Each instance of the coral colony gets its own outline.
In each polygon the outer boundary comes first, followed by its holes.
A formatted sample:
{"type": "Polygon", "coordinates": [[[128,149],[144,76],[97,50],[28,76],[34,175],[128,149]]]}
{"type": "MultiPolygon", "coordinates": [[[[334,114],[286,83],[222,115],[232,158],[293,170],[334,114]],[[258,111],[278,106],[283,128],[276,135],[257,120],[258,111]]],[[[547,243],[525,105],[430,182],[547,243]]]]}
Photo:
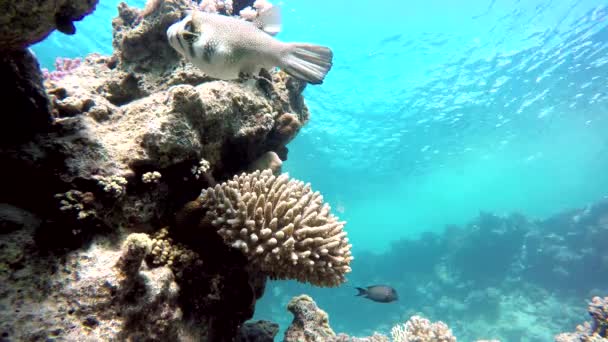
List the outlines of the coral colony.
{"type": "Polygon", "coordinates": [[[80,66],[82,62],[82,58],[72,58],[74,59],[67,58],[57,57],[55,63],[55,70],[51,71],[45,68],[42,69],[42,72],[44,79],[52,80],[53,81],[57,81],[61,79],[72,72],[72,71],[80,66]]]}

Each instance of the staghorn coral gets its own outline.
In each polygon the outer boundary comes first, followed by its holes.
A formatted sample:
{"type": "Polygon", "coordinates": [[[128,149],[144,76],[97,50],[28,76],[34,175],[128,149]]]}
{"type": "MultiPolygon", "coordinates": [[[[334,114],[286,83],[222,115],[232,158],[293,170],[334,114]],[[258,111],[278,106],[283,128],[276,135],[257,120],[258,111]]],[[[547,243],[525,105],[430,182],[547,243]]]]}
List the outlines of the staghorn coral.
{"type": "Polygon", "coordinates": [[[323,203],[323,197],[317,192],[312,191],[310,185],[296,180],[290,180],[287,174],[274,176],[270,170],[264,170],[238,176],[215,187],[203,191],[199,200],[206,212],[204,222],[210,223],[224,240],[233,247],[242,251],[256,268],[269,275],[271,279],[293,279],[319,286],[337,286],[345,281],[345,274],[350,272],[351,248],[343,228],[344,224],[331,214],[329,205],[323,203]]]}
{"type": "Polygon", "coordinates": [[[412,316],[405,324],[394,326],[391,331],[391,334],[394,342],[456,342],[456,338],[452,334],[451,330],[444,322],[436,322],[432,323],[427,319],[417,316],[412,316]]]}

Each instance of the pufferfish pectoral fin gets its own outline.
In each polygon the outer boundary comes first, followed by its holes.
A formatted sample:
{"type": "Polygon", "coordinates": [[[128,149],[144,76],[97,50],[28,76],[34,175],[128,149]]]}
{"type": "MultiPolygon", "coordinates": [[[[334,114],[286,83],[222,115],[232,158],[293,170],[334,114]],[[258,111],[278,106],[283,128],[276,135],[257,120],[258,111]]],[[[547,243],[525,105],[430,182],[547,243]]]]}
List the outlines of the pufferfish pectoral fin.
{"type": "Polygon", "coordinates": [[[259,13],[257,18],[254,21],[255,26],[272,36],[274,36],[281,31],[281,13],[279,5],[273,5],[273,6],[259,13]]]}

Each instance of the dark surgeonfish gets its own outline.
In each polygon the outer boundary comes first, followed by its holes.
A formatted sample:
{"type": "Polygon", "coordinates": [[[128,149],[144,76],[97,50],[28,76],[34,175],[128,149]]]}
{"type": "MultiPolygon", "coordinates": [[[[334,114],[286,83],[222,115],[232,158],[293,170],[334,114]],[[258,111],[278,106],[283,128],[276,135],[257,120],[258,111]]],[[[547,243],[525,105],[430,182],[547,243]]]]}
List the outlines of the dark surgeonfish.
{"type": "Polygon", "coordinates": [[[373,301],[379,302],[386,303],[392,302],[398,300],[398,295],[395,289],[391,287],[383,285],[372,285],[374,286],[369,286],[365,288],[361,288],[357,287],[356,288],[359,292],[356,296],[363,296],[373,301]]]}

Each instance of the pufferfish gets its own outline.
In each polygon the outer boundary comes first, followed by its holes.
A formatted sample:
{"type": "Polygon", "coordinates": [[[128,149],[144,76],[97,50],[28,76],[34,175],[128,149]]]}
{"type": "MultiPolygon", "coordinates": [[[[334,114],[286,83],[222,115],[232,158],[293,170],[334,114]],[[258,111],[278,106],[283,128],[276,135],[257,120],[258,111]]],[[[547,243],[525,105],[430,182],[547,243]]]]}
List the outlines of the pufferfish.
{"type": "Polygon", "coordinates": [[[258,75],[262,69],[269,70],[277,67],[294,77],[312,84],[321,84],[332,65],[333,53],[328,47],[305,43],[285,43],[273,37],[280,29],[280,17],[278,7],[274,6],[260,14],[256,23],[233,17],[196,10],[188,11],[183,19],[171,25],[166,32],[170,45],[186,59],[212,78],[231,80],[258,75]]]}

